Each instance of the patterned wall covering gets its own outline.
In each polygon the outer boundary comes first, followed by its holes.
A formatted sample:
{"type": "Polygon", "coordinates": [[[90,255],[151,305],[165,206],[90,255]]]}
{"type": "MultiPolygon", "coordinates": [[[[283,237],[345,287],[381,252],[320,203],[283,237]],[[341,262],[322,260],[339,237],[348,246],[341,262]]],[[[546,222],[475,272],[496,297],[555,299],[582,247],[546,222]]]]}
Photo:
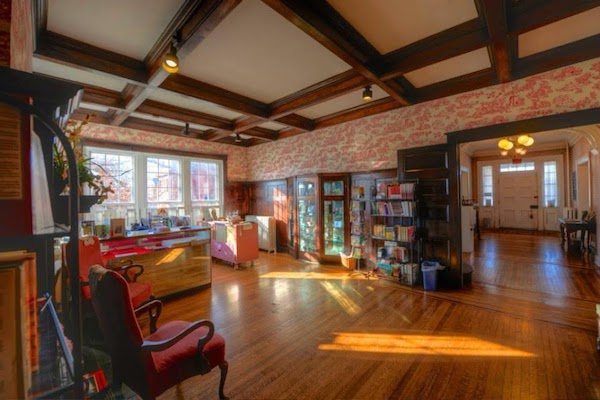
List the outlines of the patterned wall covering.
{"type": "Polygon", "coordinates": [[[600,58],[584,62],[506,84],[499,85],[380,114],[328,128],[257,146],[245,148],[117,127],[89,124],[83,133],[86,137],[132,144],[141,143],[150,146],[186,151],[209,152],[228,155],[228,178],[233,181],[259,181],[285,178],[294,175],[318,172],[343,172],[376,170],[396,167],[396,153],[398,149],[445,143],[445,133],[465,129],[591,108],[600,107],[600,58]]]}
{"type": "Polygon", "coordinates": [[[445,133],[460,130],[596,107],[600,107],[600,58],[591,60],[506,84],[494,86],[380,114],[328,128],[300,135],[287,139],[249,148],[248,153],[252,168],[249,180],[267,180],[314,172],[345,172],[392,168],[396,167],[396,150],[442,143],[446,142],[445,133]]]}
{"type": "Polygon", "coordinates": [[[140,145],[164,149],[209,154],[228,155],[227,166],[228,179],[232,181],[239,181],[248,180],[248,172],[246,148],[198,140],[181,136],[175,136],[120,127],[90,123],[82,129],[82,137],[103,141],[116,142],[123,144],[140,145]]]}

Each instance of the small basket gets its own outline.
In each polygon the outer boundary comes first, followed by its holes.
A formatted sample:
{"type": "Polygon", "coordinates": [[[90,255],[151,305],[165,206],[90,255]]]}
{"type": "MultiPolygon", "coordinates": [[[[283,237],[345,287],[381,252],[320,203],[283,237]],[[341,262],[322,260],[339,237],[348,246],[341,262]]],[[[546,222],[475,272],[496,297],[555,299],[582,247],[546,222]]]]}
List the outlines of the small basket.
{"type": "Polygon", "coordinates": [[[351,255],[345,255],[344,253],[340,253],[341,262],[344,267],[348,269],[352,269],[352,270],[356,269],[356,261],[358,260],[351,255]]]}

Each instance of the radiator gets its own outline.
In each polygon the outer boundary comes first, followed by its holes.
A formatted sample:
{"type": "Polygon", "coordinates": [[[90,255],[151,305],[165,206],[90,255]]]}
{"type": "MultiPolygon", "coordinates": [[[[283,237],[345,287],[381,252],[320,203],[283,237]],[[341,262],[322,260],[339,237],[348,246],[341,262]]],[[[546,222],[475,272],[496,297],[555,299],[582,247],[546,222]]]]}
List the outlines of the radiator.
{"type": "Polygon", "coordinates": [[[263,216],[247,215],[245,218],[246,221],[252,222],[256,222],[258,226],[258,241],[259,249],[267,250],[269,253],[272,252],[276,253],[276,221],[274,217],[268,216],[263,216]]]}

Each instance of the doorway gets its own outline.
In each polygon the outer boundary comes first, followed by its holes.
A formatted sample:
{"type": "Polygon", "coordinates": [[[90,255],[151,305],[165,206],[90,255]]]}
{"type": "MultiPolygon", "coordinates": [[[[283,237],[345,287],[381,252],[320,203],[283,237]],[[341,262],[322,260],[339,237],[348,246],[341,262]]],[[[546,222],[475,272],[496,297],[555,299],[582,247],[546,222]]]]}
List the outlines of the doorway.
{"type": "Polygon", "coordinates": [[[502,228],[514,228],[521,229],[536,230],[538,226],[538,197],[537,178],[536,171],[508,171],[500,173],[499,186],[499,226],[502,228]]]}
{"type": "Polygon", "coordinates": [[[577,163],[576,170],[576,199],[577,211],[578,209],[580,214],[584,210],[590,210],[591,206],[590,191],[590,181],[589,160],[586,159],[577,163]]]}

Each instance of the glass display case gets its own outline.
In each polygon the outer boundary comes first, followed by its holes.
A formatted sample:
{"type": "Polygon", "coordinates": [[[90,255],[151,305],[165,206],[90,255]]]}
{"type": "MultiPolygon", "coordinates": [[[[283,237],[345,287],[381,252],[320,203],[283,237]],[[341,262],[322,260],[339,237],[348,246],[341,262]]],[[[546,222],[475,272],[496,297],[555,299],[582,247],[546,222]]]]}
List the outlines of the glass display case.
{"type": "Polygon", "coordinates": [[[348,177],[345,175],[321,175],[322,191],[321,201],[322,205],[322,230],[323,234],[321,239],[323,244],[320,256],[321,260],[327,262],[340,262],[340,253],[344,252],[348,237],[347,220],[347,197],[348,177]]]}
{"type": "Polygon", "coordinates": [[[301,177],[297,178],[296,190],[297,208],[297,225],[298,257],[316,261],[319,250],[317,238],[318,211],[317,207],[318,181],[317,176],[313,177],[301,177]]]}

